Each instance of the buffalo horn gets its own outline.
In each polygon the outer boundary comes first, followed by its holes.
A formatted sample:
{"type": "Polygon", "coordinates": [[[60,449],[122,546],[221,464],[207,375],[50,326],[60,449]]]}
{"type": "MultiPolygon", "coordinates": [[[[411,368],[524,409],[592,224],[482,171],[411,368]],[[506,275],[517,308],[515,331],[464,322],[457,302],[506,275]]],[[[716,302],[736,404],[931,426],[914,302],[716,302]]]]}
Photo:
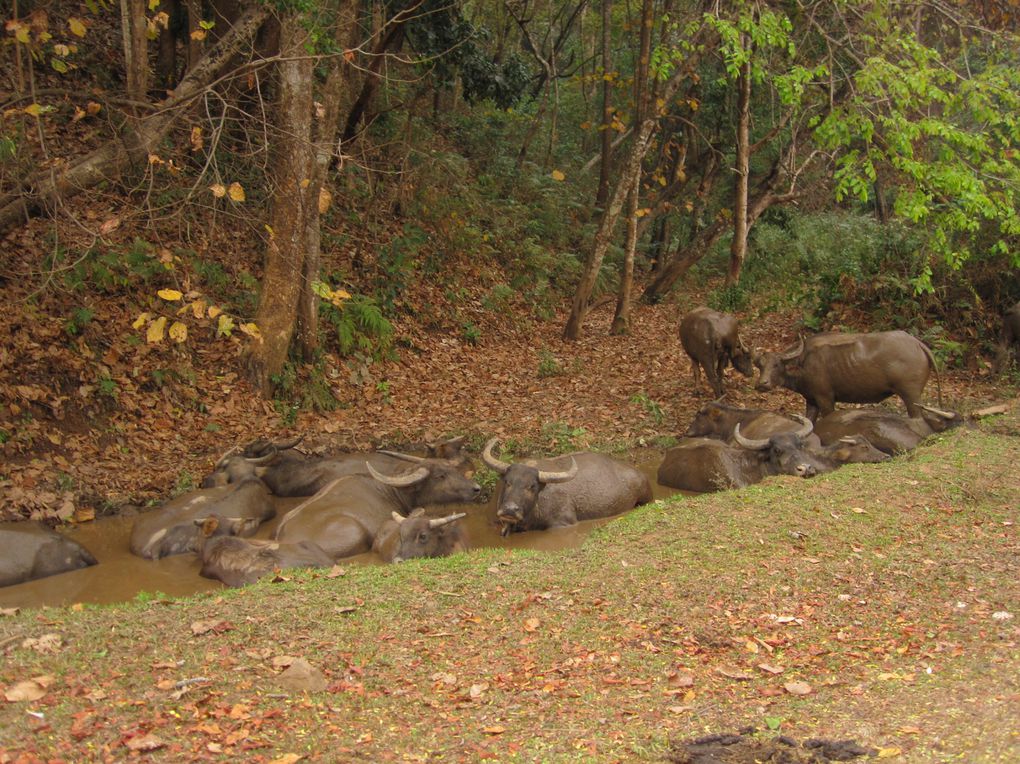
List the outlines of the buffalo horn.
{"type": "Polygon", "coordinates": [[[303,440],[304,436],[303,435],[299,435],[289,440],[276,441],[271,445],[278,451],[288,450],[295,447],[303,440]]]}
{"type": "Polygon", "coordinates": [[[379,450],[375,453],[384,454],[402,460],[414,463],[421,463],[425,461],[425,457],[423,457],[386,450],[379,450]]]}
{"type": "Polygon", "coordinates": [[[811,434],[813,430],[813,424],[810,419],[802,415],[796,414],[792,414],[792,417],[796,419],[802,423],[802,427],[794,433],[801,438],[805,438],[811,434]]]}
{"type": "Polygon", "coordinates": [[[429,471],[426,467],[421,467],[409,473],[395,476],[388,476],[378,472],[370,463],[366,463],[369,472],[373,478],[380,482],[393,487],[406,487],[414,485],[429,477],[429,471]]]}
{"type": "Polygon", "coordinates": [[[779,357],[784,361],[789,361],[795,359],[801,355],[804,349],[805,344],[803,336],[800,336],[796,345],[792,349],[782,352],[779,357]]]}
{"type": "Polygon", "coordinates": [[[539,471],[538,476],[538,481],[544,484],[564,482],[570,480],[577,474],[578,469],[575,459],[571,457],[570,465],[567,470],[555,472],[549,471],[539,471]]]}
{"type": "Polygon", "coordinates": [[[760,450],[765,448],[770,444],[770,439],[750,439],[744,436],[740,432],[740,424],[738,423],[734,430],[733,436],[735,441],[740,445],[745,448],[753,450],[760,450]]]}
{"type": "Polygon", "coordinates": [[[481,456],[486,465],[500,474],[505,474],[511,465],[498,459],[491,453],[499,438],[493,438],[488,441],[483,449],[481,456]]]}
{"type": "Polygon", "coordinates": [[[429,527],[434,529],[459,520],[467,516],[466,513],[457,513],[441,518],[429,518],[429,527]]]}
{"type": "Polygon", "coordinates": [[[278,454],[278,452],[275,446],[271,446],[269,452],[262,456],[258,457],[244,457],[246,462],[254,466],[259,466],[267,464],[275,458],[278,454]]]}
{"type": "Polygon", "coordinates": [[[223,454],[217,461],[214,467],[214,470],[218,470],[225,465],[228,458],[238,451],[240,447],[235,445],[230,449],[223,454]]]}
{"type": "Polygon", "coordinates": [[[955,418],[957,414],[921,404],[919,407],[943,419],[950,420],[955,418]]]}

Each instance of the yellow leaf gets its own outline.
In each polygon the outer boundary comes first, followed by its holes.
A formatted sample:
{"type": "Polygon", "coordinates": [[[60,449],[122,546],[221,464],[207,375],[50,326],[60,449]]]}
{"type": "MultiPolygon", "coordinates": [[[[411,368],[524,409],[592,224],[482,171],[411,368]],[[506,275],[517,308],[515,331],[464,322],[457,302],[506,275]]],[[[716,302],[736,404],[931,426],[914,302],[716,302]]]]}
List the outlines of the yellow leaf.
{"type": "Polygon", "coordinates": [[[883,747],[878,750],[877,758],[891,758],[901,754],[901,749],[897,747],[883,747]]]}
{"type": "Polygon", "coordinates": [[[235,182],[228,187],[228,194],[232,201],[239,203],[245,201],[245,193],[243,188],[239,183],[235,182]]]}
{"type": "Polygon", "coordinates": [[[305,178],[300,181],[299,185],[301,189],[305,189],[308,188],[311,183],[311,179],[305,178]]]}
{"type": "Polygon", "coordinates": [[[191,303],[191,307],[194,317],[197,319],[204,317],[207,305],[203,298],[191,303]]]}
{"type": "Polygon", "coordinates": [[[94,101],[90,101],[86,106],[86,110],[89,115],[94,116],[98,114],[102,109],[102,105],[94,101]]]}
{"type": "Polygon", "coordinates": [[[186,341],[188,332],[186,325],[180,322],[174,322],[171,326],[168,333],[171,339],[179,343],[186,341]]]}
{"type": "Polygon", "coordinates": [[[26,26],[18,25],[15,30],[15,37],[18,42],[25,44],[27,44],[31,41],[29,28],[26,26]]]}
{"type": "Polygon", "coordinates": [[[148,161],[150,165],[159,165],[165,163],[163,159],[158,155],[151,152],[148,156],[148,161]]]}
{"type": "Polygon", "coordinates": [[[183,297],[182,292],[174,289],[162,289],[157,292],[157,295],[161,298],[167,301],[179,301],[183,297]]]}
{"type": "Polygon", "coordinates": [[[150,319],[151,315],[149,312],[142,312],[136,319],[132,324],[132,328],[136,330],[140,329],[146,322],[150,319]]]}
{"type": "Polygon", "coordinates": [[[24,112],[34,117],[39,117],[42,112],[42,108],[40,104],[36,103],[32,103],[24,108],[24,112]]]}
{"type": "Polygon", "coordinates": [[[665,187],[667,184],[665,177],[661,176],[657,176],[657,180],[660,185],[661,186],[665,187]]]}
{"type": "Polygon", "coordinates": [[[86,116],[86,112],[78,106],[74,106],[74,113],[72,119],[72,124],[76,123],[82,119],[86,116]]]}
{"type": "Polygon", "coordinates": [[[84,37],[86,33],[86,27],[83,21],[75,16],[68,19],[68,26],[73,34],[78,37],[84,37]]]}
{"type": "Polygon", "coordinates": [[[319,192],[318,205],[318,211],[320,215],[326,213],[329,209],[332,203],[332,194],[326,188],[322,187],[319,192]]]}
{"type": "Polygon", "coordinates": [[[190,140],[193,150],[197,151],[203,149],[204,141],[202,134],[202,128],[198,126],[193,126],[190,135],[190,140]]]}
{"type": "Polygon", "coordinates": [[[219,315],[217,326],[217,336],[230,336],[235,325],[233,319],[226,313],[219,315]]]}
{"type": "Polygon", "coordinates": [[[167,319],[164,317],[160,317],[149,324],[146,334],[146,341],[150,344],[155,344],[161,342],[164,336],[164,332],[167,319]]]}
{"type": "Polygon", "coordinates": [[[223,198],[226,194],[226,187],[219,183],[215,183],[209,187],[215,198],[223,198]]]}
{"type": "Polygon", "coordinates": [[[209,318],[215,318],[221,314],[222,310],[216,306],[209,306],[207,313],[209,318]]]}
{"type": "Polygon", "coordinates": [[[647,215],[652,211],[648,208],[643,208],[636,210],[636,217],[640,218],[647,215]]]}
{"type": "Polygon", "coordinates": [[[197,29],[190,33],[190,38],[196,41],[200,41],[204,40],[207,35],[206,31],[201,29],[197,29]]]}
{"type": "Polygon", "coordinates": [[[148,8],[150,12],[154,11],[160,6],[161,0],[149,0],[148,4],[148,8]]]}
{"type": "Polygon", "coordinates": [[[552,170],[551,176],[554,180],[559,181],[564,181],[565,177],[564,173],[559,170],[552,170]]]}
{"type": "Polygon", "coordinates": [[[238,328],[244,333],[262,343],[262,337],[258,327],[254,322],[250,322],[246,323],[241,323],[238,328]]]}

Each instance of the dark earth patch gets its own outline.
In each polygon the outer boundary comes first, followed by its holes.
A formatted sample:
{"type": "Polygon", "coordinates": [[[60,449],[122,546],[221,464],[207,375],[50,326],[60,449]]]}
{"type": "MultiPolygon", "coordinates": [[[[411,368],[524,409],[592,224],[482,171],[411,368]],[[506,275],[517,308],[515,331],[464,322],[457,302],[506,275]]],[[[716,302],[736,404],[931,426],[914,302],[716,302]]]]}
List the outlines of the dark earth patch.
{"type": "Polygon", "coordinates": [[[668,761],[678,764],[825,764],[832,762],[849,761],[862,756],[871,756],[878,752],[850,740],[839,740],[809,739],[801,744],[792,738],[781,736],[768,740],[755,739],[748,734],[717,734],[688,740],[674,741],[671,745],[668,761]]]}

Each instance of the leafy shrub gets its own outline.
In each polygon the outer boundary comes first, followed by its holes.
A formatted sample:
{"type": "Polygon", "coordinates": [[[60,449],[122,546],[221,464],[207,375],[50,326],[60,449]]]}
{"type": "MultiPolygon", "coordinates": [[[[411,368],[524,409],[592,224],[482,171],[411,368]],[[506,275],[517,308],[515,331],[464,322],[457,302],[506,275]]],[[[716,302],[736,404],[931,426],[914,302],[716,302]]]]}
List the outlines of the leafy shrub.
{"type": "Polygon", "coordinates": [[[362,295],[353,295],[339,307],[330,302],[324,300],[320,302],[320,317],[333,328],[338,349],[342,355],[346,356],[356,352],[367,355],[376,360],[384,357],[391,351],[393,339],[393,327],[374,298],[362,295]]]}

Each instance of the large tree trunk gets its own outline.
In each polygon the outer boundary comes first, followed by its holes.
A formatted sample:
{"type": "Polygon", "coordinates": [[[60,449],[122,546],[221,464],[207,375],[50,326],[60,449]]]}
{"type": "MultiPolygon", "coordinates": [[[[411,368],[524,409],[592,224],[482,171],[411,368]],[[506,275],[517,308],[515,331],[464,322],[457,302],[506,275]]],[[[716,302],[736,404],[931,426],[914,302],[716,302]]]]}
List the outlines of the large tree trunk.
{"type": "Polygon", "coordinates": [[[312,89],[314,60],[304,54],[303,45],[308,37],[298,15],[288,14],[280,20],[280,61],[278,65],[278,92],[275,109],[277,143],[274,147],[274,183],[269,240],[256,319],[263,342],[253,345],[247,363],[252,382],[266,395],[271,394],[274,380],[283,370],[296,324],[299,299],[306,272],[305,265],[307,251],[309,216],[317,213],[318,193],[309,181],[315,173],[315,152],[312,141],[313,97],[312,89]]]}
{"type": "Polygon", "coordinates": [[[141,104],[147,102],[149,79],[149,68],[147,54],[147,24],[145,12],[147,5],[145,0],[121,0],[120,4],[126,78],[126,89],[128,98],[141,104]]]}
{"type": "Polygon", "coordinates": [[[729,264],[725,284],[730,287],[738,282],[746,255],[749,226],[747,218],[750,168],[750,106],[751,86],[750,63],[746,63],[741,67],[738,77],[738,109],[735,148],[735,175],[733,213],[733,237],[731,243],[729,264]]]}
{"type": "Polygon", "coordinates": [[[0,197],[0,235],[12,226],[46,209],[55,210],[60,207],[62,199],[102,182],[115,181],[130,168],[146,166],[148,155],[166,135],[193,100],[214,81],[224,75],[234,63],[234,58],[243,46],[248,47],[252,37],[268,15],[266,8],[258,4],[251,7],[232,29],[194,66],[156,112],[139,120],[129,127],[123,137],[110,141],[88,155],[57,170],[49,169],[38,172],[23,181],[17,190],[0,197]]]}

